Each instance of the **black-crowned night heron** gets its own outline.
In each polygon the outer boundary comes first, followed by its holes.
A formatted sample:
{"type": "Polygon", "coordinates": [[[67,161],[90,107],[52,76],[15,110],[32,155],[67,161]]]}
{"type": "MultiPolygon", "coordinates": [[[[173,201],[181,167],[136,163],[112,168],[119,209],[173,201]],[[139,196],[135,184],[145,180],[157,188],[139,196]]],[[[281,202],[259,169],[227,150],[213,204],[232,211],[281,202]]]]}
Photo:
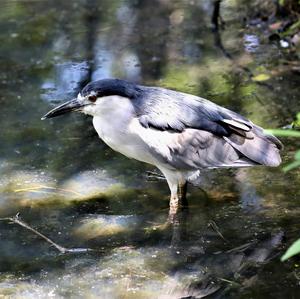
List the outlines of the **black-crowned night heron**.
{"type": "Polygon", "coordinates": [[[72,111],[78,111],[93,116],[93,125],[100,138],[113,149],[127,156],[156,166],[165,176],[171,192],[170,205],[170,218],[176,214],[180,205],[185,199],[187,182],[196,178],[203,168],[245,167],[258,165],[277,166],[282,162],[279,152],[282,147],[281,141],[271,135],[266,135],[262,128],[236,113],[197,96],[158,87],[147,87],[116,79],[106,79],[88,83],[76,98],[57,107],[46,114],[43,119],[57,116],[72,111]]]}

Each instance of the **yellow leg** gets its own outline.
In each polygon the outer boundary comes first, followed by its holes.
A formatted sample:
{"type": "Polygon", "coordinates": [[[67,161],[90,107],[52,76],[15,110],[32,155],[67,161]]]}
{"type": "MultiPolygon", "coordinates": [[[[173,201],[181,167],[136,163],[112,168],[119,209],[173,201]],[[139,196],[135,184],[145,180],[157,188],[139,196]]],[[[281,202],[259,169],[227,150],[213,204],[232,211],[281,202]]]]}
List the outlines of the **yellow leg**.
{"type": "Polygon", "coordinates": [[[172,223],[174,222],[176,217],[175,217],[181,209],[187,207],[187,201],[186,197],[187,187],[187,183],[185,182],[183,183],[178,185],[176,194],[171,194],[170,201],[169,216],[168,220],[172,223]]]}

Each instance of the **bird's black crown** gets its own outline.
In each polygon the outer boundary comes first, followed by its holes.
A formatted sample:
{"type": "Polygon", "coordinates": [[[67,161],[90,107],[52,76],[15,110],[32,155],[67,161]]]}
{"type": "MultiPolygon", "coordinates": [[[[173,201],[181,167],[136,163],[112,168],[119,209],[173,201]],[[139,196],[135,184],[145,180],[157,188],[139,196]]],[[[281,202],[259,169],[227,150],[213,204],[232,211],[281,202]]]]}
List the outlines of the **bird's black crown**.
{"type": "Polygon", "coordinates": [[[116,79],[102,79],[104,80],[100,80],[92,82],[88,84],[82,89],[81,94],[81,95],[85,97],[93,92],[96,93],[97,97],[103,97],[107,96],[116,95],[133,99],[138,97],[141,91],[141,87],[133,83],[128,82],[124,80],[116,79]]]}

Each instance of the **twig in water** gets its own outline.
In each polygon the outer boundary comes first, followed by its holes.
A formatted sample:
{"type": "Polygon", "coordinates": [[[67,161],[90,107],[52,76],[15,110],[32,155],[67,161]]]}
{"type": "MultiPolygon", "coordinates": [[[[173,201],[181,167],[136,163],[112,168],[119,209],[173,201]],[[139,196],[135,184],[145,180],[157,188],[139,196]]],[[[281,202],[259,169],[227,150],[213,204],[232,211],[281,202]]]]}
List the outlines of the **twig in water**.
{"type": "Polygon", "coordinates": [[[208,223],[208,227],[212,227],[213,231],[214,229],[218,235],[226,242],[228,241],[222,234],[219,229],[216,223],[212,220],[211,219],[208,223]]]}
{"type": "Polygon", "coordinates": [[[232,285],[239,286],[241,285],[237,282],[223,278],[218,278],[219,280],[230,284],[232,285]]]}
{"type": "MultiPolygon", "coordinates": [[[[38,191],[42,189],[47,189],[60,191],[70,193],[72,193],[79,196],[82,196],[82,194],[78,192],[72,190],[60,188],[48,186],[40,185],[39,186],[33,187],[31,187],[19,189],[14,190],[16,193],[29,191],[30,192],[34,192],[38,191]]],[[[39,191],[42,192],[44,191],[39,191]]]]}
{"type": "Polygon", "coordinates": [[[147,180],[152,181],[156,181],[165,180],[165,177],[159,173],[152,171],[148,171],[146,172],[147,174],[147,180]]]}
{"type": "Polygon", "coordinates": [[[253,243],[249,243],[251,242],[247,243],[246,243],[240,246],[227,250],[226,253],[238,252],[242,252],[249,248],[253,243]]]}
{"type": "Polygon", "coordinates": [[[66,253],[81,253],[86,252],[93,251],[93,249],[87,248],[66,248],[59,245],[53,241],[52,240],[28,225],[28,224],[21,220],[20,219],[19,214],[18,212],[15,216],[11,217],[0,218],[0,221],[10,221],[23,227],[39,236],[47,242],[49,243],[56,248],[59,252],[63,254],[66,253]]]}

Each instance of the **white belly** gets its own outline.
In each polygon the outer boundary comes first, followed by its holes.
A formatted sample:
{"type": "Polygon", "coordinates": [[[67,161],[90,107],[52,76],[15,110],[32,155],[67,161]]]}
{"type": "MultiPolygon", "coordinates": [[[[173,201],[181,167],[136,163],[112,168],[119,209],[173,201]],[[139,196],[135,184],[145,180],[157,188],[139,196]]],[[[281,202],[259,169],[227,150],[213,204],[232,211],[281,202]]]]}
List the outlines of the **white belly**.
{"type": "Polygon", "coordinates": [[[114,150],[121,153],[126,156],[137,160],[155,165],[156,163],[155,159],[148,150],[149,148],[138,134],[132,129],[132,125],[130,121],[128,122],[121,121],[117,119],[113,119],[109,122],[101,117],[95,116],[93,119],[93,125],[99,136],[106,144],[114,150]]]}

